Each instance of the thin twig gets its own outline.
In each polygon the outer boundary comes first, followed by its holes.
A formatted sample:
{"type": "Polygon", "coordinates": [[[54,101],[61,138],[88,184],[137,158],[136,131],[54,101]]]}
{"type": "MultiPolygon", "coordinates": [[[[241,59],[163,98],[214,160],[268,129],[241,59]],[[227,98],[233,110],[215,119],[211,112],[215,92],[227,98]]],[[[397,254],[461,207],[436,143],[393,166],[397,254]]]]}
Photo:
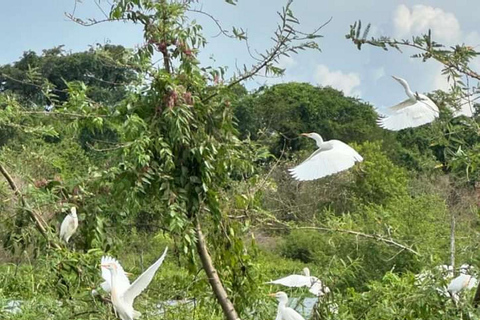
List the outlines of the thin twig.
{"type": "Polygon", "coordinates": [[[229,33],[228,30],[224,29],[221,25],[218,19],[217,19],[212,15],[202,10],[196,9],[188,9],[187,11],[201,14],[206,16],[210,18],[217,26],[219,30],[219,33],[212,37],[217,37],[221,34],[222,34],[229,38],[237,38],[229,33]]]}

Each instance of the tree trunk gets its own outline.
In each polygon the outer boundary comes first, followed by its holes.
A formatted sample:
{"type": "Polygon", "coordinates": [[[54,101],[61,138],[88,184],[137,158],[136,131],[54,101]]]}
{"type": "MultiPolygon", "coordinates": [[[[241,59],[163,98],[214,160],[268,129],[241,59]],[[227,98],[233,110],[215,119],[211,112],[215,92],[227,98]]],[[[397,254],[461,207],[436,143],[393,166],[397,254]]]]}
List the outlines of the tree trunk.
{"type": "Polygon", "coordinates": [[[240,319],[232,303],[229,299],[211,259],[211,257],[208,251],[206,243],[205,238],[201,230],[200,224],[197,220],[196,231],[198,239],[196,244],[197,248],[197,251],[201,259],[202,265],[207,275],[210,284],[216,297],[222,308],[226,319],[231,320],[240,320],[240,319]]]}

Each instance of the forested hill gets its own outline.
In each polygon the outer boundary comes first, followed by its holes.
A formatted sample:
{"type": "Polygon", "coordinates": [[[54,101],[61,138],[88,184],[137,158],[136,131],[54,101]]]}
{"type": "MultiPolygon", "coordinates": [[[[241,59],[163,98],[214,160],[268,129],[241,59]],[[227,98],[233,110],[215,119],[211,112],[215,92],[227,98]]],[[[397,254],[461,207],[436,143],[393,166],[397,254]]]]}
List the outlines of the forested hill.
{"type": "MultiPolygon", "coordinates": [[[[476,319],[473,286],[453,298],[444,290],[453,276],[447,276],[440,265],[453,265],[457,277],[460,265],[470,264],[469,274],[476,275],[479,264],[478,182],[480,170],[480,139],[477,115],[453,117],[451,97],[439,90],[427,94],[440,108],[439,118],[429,124],[397,131],[385,130],[378,125],[378,112],[368,101],[350,97],[333,88],[293,82],[261,87],[248,92],[237,79],[227,84],[222,71],[201,67],[196,54],[203,43],[198,26],[188,26],[188,32],[174,24],[167,24],[172,37],[166,38],[146,20],[159,18],[142,15],[118,6],[111,14],[144,23],[148,41],[140,51],[113,45],[98,46],[74,54],[61,46],[39,52],[26,51],[20,59],[0,67],[0,240],[0,319],[115,319],[108,293],[101,289],[100,258],[108,254],[119,260],[125,270],[132,273],[131,283],[169,247],[166,259],[147,289],[135,301],[135,309],[143,313],[142,319],[232,319],[236,314],[242,319],[273,319],[277,313],[277,301],[266,294],[282,290],[292,297],[310,301],[315,297],[315,307],[300,312],[308,319],[476,319]],[[319,133],[324,140],[340,140],[364,157],[346,170],[311,181],[298,181],[288,172],[315,152],[314,141],[301,133],[319,133]],[[265,283],[292,274],[300,274],[305,266],[330,289],[317,298],[305,288],[288,288],[265,283]],[[77,210],[78,228],[67,242],[59,238],[60,225],[73,206],[77,210]],[[150,63],[154,50],[165,58],[161,68],[150,63]]],[[[299,48],[281,38],[279,51],[268,53],[272,60],[299,48]]],[[[171,15],[183,16],[181,9],[171,4],[171,15]]],[[[276,75],[282,71],[266,62],[269,71],[276,75]]],[[[305,49],[316,47],[308,42],[297,45],[305,49]]],[[[286,10],[281,17],[285,22],[292,12],[286,10]]]]}

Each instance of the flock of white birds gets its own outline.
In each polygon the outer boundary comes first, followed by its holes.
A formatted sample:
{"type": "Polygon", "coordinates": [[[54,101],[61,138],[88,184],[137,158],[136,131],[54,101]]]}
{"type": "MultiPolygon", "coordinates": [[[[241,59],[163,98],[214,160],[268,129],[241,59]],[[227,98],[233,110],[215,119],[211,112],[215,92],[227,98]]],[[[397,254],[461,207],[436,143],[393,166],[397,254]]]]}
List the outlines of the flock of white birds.
{"type": "MultiPolygon", "coordinates": [[[[134,299],[149,285],[166,256],[167,248],[161,257],[131,284],[126,273],[118,261],[111,257],[101,257],[101,274],[105,281],[101,285],[105,292],[109,292],[115,313],[121,320],[132,320],[138,318],[141,314],[133,308],[134,299]]],[[[324,141],[318,133],[303,133],[302,135],[315,140],[318,149],[299,165],[288,171],[295,180],[306,181],[318,179],[344,171],[354,166],[356,162],[364,161],[362,156],[344,142],[337,140],[324,141]]],[[[434,121],[439,115],[439,109],[433,101],[423,94],[414,93],[404,79],[393,77],[403,86],[408,98],[395,106],[389,108],[387,112],[376,111],[381,115],[377,122],[380,127],[394,131],[421,126],[434,121]]],[[[304,275],[291,275],[267,283],[282,285],[288,287],[307,287],[310,293],[320,298],[331,291],[317,278],[310,275],[309,268],[304,268],[304,275]]],[[[305,320],[302,316],[292,308],[287,307],[288,297],[284,291],[270,294],[279,301],[276,320],[305,320]]],[[[477,279],[467,274],[464,267],[461,274],[452,280],[446,290],[454,299],[458,299],[458,294],[462,289],[475,287],[477,283],[477,279]]],[[[78,219],[75,207],[72,207],[70,212],[62,222],[60,230],[60,237],[67,243],[78,227],[78,219]]]]}

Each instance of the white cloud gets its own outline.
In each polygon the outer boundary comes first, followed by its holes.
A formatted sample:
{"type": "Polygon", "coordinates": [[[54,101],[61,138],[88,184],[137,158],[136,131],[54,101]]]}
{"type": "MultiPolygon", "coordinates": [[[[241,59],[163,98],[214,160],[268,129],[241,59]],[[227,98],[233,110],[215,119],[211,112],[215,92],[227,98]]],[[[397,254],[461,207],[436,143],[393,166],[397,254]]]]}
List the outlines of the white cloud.
{"type": "Polygon", "coordinates": [[[360,85],[360,78],[359,74],[355,73],[344,73],[341,71],[330,71],[328,67],[324,65],[318,65],[315,70],[314,76],[313,77],[316,83],[323,86],[330,86],[339,90],[343,91],[345,95],[349,95],[360,96],[361,92],[355,89],[360,85]]]}
{"type": "Polygon", "coordinates": [[[453,42],[460,40],[461,32],[460,25],[457,19],[453,13],[446,12],[441,9],[423,5],[414,5],[411,10],[406,6],[402,4],[397,7],[394,14],[394,25],[397,38],[398,37],[410,37],[413,35],[418,35],[426,32],[431,28],[433,38],[438,41],[453,42]]]}
{"type": "Polygon", "coordinates": [[[282,56],[278,59],[277,66],[279,67],[287,70],[292,67],[296,65],[297,65],[297,61],[290,56],[282,56]]]}
{"type": "Polygon", "coordinates": [[[374,82],[378,81],[378,80],[386,75],[386,72],[384,67],[378,67],[380,68],[375,68],[371,70],[371,75],[372,79],[374,82]]]}

